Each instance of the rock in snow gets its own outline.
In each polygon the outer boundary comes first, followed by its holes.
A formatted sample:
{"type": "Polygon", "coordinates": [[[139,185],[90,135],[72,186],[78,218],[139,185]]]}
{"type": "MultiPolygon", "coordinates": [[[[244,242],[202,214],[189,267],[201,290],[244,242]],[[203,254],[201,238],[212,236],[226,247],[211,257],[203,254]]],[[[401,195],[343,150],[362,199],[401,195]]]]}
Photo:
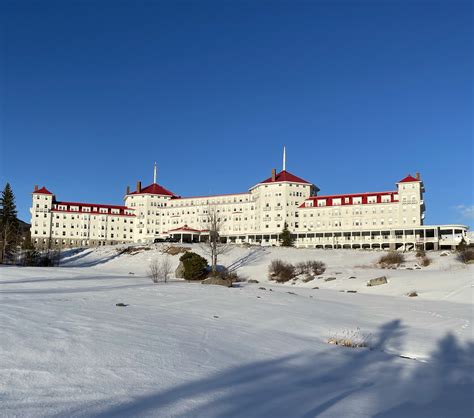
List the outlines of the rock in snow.
{"type": "Polygon", "coordinates": [[[211,285],[218,285],[228,287],[232,287],[232,280],[228,279],[225,279],[217,277],[211,277],[202,281],[202,284],[211,285]]]}
{"type": "Polygon", "coordinates": [[[178,278],[184,278],[184,264],[180,261],[177,268],[176,267],[175,273],[175,277],[178,278]]]}
{"type": "Polygon", "coordinates": [[[376,286],[384,284],[387,284],[387,280],[386,276],[382,276],[372,279],[370,279],[367,284],[367,286],[376,286]]]}

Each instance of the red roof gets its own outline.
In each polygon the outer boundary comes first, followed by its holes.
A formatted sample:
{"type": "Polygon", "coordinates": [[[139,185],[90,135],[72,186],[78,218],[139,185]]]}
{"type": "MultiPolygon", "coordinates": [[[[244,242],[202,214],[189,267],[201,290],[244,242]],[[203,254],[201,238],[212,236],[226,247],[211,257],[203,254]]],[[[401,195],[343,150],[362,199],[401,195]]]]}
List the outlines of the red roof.
{"type": "Polygon", "coordinates": [[[409,174],[408,175],[408,176],[403,179],[399,181],[399,183],[410,182],[419,182],[420,180],[414,177],[409,174]]]}
{"type": "Polygon", "coordinates": [[[284,170],[276,174],[275,180],[274,181],[271,177],[261,182],[262,183],[267,183],[286,182],[290,182],[308,184],[312,184],[307,181],[294,175],[291,173],[285,170],[284,170]]]}
{"type": "Polygon", "coordinates": [[[129,211],[134,211],[134,209],[123,206],[116,205],[96,204],[91,203],[69,202],[55,202],[52,211],[57,212],[85,213],[90,214],[106,214],[111,215],[132,216],[136,216],[130,213],[126,213],[129,211]],[[104,208],[108,211],[105,213],[100,212],[99,210],[104,208]],[[72,210],[71,207],[78,207],[80,210],[72,210]],[[118,210],[118,213],[112,213],[112,209],[118,210]],[[84,208],[90,208],[90,211],[85,211],[84,208]]]}
{"type": "Polygon", "coordinates": [[[52,193],[43,186],[42,188],[37,190],[32,193],[36,194],[45,194],[50,195],[54,194],[52,193]]]}
{"type": "Polygon", "coordinates": [[[117,209],[130,210],[134,211],[135,209],[127,207],[128,206],[119,205],[97,204],[93,203],[73,202],[59,201],[57,201],[53,204],[58,205],[76,206],[93,207],[104,208],[117,209]]]}
{"type": "Polygon", "coordinates": [[[176,196],[174,193],[155,183],[152,184],[142,189],[141,190],[140,192],[136,191],[130,193],[130,195],[137,194],[153,194],[157,195],[176,196]]]}
{"type": "Polygon", "coordinates": [[[360,197],[362,198],[362,204],[368,204],[368,196],[376,196],[376,203],[382,203],[382,196],[390,196],[390,202],[395,202],[395,196],[399,193],[395,191],[388,191],[386,192],[358,193],[354,194],[327,195],[325,196],[314,196],[310,197],[298,207],[300,208],[305,208],[305,202],[312,200],[314,206],[308,206],[313,208],[316,207],[320,207],[333,206],[333,199],[341,199],[341,205],[353,205],[353,198],[360,197]],[[317,206],[317,202],[325,199],[326,203],[325,206],[317,206]],[[345,200],[345,197],[349,199],[347,203],[345,200]]]}
{"type": "Polygon", "coordinates": [[[171,232],[181,231],[192,232],[203,232],[200,230],[194,229],[187,226],[187,225],[183,225],[185,226],[169,230],[168,233],[171,232]]]}
{"type": "Polygon", "coordinates": [[[177,198],[182,199],[195,199],[208,198],[226,196],[234,196],[245,195],[250,195],[250,192],[240,192],[238,193],[219,194],[213,195],[207,195],[195,196],[191,196],[187,197],[177,196],[177,198]]]}

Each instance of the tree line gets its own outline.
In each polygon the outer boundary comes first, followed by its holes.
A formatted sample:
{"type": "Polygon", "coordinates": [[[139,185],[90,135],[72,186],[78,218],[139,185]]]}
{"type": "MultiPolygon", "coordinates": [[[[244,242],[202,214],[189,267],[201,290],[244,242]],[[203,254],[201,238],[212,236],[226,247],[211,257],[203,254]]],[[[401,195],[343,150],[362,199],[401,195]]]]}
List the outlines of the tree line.
{"type": "Polygon", "coordinates": [[[52,250],[48,250],[40,252],[35,249],[32,242],[29,225],[19,220],[18,217],[14,194],[10,184],[7,182],[0,196],[0,264],[14,264],[36,266],[50,266],[58,264],[60,255],[58,251],[52,250]]]}

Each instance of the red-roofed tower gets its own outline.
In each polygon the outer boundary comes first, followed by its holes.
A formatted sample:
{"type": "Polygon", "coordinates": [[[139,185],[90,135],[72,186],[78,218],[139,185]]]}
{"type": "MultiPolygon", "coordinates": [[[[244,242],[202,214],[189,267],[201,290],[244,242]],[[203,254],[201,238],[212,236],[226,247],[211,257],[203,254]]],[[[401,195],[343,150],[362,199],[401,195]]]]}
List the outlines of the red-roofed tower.
{"type": "Polygon", "coordinates": [[[421,178],[420,173],[416,173],[415,177],[409,174],[397,183],[398,194],[402,212],[400,217],[401,217],[401,225],[423,225],[425,206],[423,198],[424,187],[421,178]]]}

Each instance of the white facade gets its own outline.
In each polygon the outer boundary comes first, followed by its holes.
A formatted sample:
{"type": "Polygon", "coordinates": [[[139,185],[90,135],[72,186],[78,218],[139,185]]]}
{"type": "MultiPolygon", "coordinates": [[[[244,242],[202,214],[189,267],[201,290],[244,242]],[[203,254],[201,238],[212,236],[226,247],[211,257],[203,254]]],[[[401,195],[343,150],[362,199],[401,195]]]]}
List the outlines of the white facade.
{"type": "Polygon", "coordinates": [[[279,235],[286,224],[294,237],[296,246],[328,248],[398,248],[409,249],[420,245],[425,249],[451,248],[467,237],[465,225],[423,226],[425,205],[423,199],[424,186],[419,176],[413,177],[409,175],[397,183],[394,191],[337,195],[317,196],[319,189],[314,185],[284,170],[278,173],[274,170],[269,178],[251,187],[248,192],[213,196],[181,197],[157,184],[155,168],[154,183],[142,189],[140,181],[132,192],[127,188],[124,206],[118,206],[57,201],[51,191],[35,188],[31,213],[31,236],[37,246],[69,247],[78,246],[91,246],[132,242],[149,243],[158,238],[168,236],[188,241],[201,241],[207,238],[207,217],[210,211],[216,211],[222,223],[220,234],[223,240],[239,243],[256,243],[264,245],[279,245],[279,235]]]}
{"type": "Polygon", "coordinates": [[[56,201],[54,195],[45,188],[36,189],[33,193],[33,204],[31,210],[31,233],[32,241],[38,246],[66,247],[93,246],[126,242],[132,242],[134,235],[135,217],[133,209],[122,206],[106,205],[56,201]]]}

